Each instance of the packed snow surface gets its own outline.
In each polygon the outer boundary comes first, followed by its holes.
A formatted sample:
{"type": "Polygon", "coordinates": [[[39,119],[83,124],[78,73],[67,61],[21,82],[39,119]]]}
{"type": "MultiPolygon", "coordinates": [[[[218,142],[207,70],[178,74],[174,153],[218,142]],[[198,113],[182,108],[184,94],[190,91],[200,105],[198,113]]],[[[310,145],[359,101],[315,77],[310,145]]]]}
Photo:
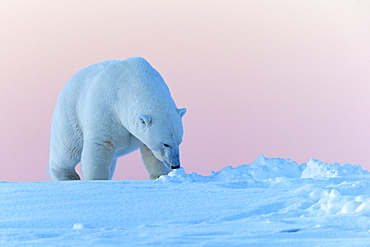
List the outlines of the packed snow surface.
{"type": "Polygon", "coordinates": [[[326,164],[315,159],[300,165],[287,159],[275,158],[265,158],[262,154],[253,164],[236,167],[226,167],[208,176],[202,176],[196,173],[188,174],[181,168],[161,177],[155,181],[89,181],[43,182],[24,183],[20,182],[0,182],[0,246],[181,246],[348,246],[370,246],[370,173],[357,165],[326,164]]]}

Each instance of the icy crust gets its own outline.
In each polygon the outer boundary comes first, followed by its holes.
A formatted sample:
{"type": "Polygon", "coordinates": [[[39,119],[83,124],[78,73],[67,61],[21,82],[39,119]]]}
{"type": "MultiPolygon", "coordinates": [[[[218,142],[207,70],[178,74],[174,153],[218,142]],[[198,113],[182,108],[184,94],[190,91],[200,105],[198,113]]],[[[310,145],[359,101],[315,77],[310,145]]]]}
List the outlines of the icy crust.
{"type": "Polygon", "coordinates": [[[235,167],[228,166],[217,172],[213,172],[208,176],[203,176],[196,173],[187,174],[183,168],[175,170],[165,176],[161,176],[158,180],[165,182],[226,182],[237,181],[260,180],[265,180],[277,178],[311,178],[320,179],[338,177],[345,177],[357,175],[370,175],[368,171],[362,169],[360,165],[355,165],[347,164],[341,165],[338,163],[330,164],[322,162],[318,160],[312,159],[307,163],[299,165],[296,162],[289,159],[277,158],[266,158],[262,153],[252,164],[235,167]]]}

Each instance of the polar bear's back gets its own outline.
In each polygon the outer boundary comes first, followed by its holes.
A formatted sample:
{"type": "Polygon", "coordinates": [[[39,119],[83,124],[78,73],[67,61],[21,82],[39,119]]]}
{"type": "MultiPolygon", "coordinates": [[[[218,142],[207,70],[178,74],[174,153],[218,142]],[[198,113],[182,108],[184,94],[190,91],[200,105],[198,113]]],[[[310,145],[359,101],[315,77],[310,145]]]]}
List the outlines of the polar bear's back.
{"type": "Polygon", "coordinates": [[[141,111],[142,114],[160,110],[167,113],[169,107],[175,111],[176,107],[169,90],[161,75],[143,58],[139,57],[133,57],[125,60],[110,60],[94,64],[79,71],[68,81],[60,93],[54,113],[53,122],[66,122],[83,124],[93,113],[99,114],[100,111],[105,114],[109,111],[113,111],[111,107],[123,106],[127,109],[117,109],[124,114],[130,109],[130,114],[141,111]]]}
{"type": "Polygon", "coordinates": [[[110,60],[91,65],[77,72],[66,84],[60,94],[60,98],[71,98],[75,99],[83,97],[85,91],[88,91],[91,87],[95,87],[99,90],[105,87],[111,87],[112,90],[118,90],[123,87],[126,91],[129,88],[136,92],[143,87],[150,88],[152,92],[162,90],[169,92],[169,89],[161,76],[144,58],[138,57],[132,57],[125,60],[110,60]]]}
{"type": "Polygon", "coordinates": [[[79,98],[81,93],[88,87],[90,86],[93,78],[94,78],[110,65],[117,63],[117,60],[108,60],[110,61],[106,61],[95,64],[85,68],[77,72],[65,85],[60,94],[59,99],[71,99],[71,100],[79,98]]]}

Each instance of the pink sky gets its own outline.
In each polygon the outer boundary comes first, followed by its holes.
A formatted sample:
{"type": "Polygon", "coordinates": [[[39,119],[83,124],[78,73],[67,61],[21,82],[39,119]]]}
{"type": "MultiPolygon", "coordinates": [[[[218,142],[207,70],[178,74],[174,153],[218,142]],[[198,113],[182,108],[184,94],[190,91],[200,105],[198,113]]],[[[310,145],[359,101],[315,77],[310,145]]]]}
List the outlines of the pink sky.
{"type": "MultiPolygon", "coordinates": [[[[131,56],[144,56],[164,77],[178,106],[187,108],[188,112],[184,118],[185,137],[181,149],[182,166],[188,171],[206,175],[229,165],[235,166],[252,163],[262,152],[268,157],[289,158],[300,163],[308,162],[311,157],[330,163],[336,162],[358,164],[370,170],[370,2],[362,0],[341,0],[299,1],[295,0],[215,1],[120,1],[108,0],[102,1],[78,0],[58,1],[40,0],[36,1],[2,0],[0,4],[0,117],[0,181],[48,181],[47,170],[51,116],[59,92],[67,80],[77,71],[92,64],[109,59],[125,59],[131,56]]],[[[120,158],[114,179],[147,179],[148,175],[141,161],[139,152],[120,158]]]]}

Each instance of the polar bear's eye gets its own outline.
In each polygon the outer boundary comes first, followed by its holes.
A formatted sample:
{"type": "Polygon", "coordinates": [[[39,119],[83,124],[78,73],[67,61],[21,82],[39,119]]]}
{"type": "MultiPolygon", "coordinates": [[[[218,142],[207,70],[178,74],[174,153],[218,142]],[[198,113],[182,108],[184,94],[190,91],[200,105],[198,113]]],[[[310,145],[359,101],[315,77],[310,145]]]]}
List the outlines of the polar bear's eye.
{"type": "Polygon", "coordinates": [[[170,147],[167,143],[163,143],[163,146],[166,147],[170,147]]]}

